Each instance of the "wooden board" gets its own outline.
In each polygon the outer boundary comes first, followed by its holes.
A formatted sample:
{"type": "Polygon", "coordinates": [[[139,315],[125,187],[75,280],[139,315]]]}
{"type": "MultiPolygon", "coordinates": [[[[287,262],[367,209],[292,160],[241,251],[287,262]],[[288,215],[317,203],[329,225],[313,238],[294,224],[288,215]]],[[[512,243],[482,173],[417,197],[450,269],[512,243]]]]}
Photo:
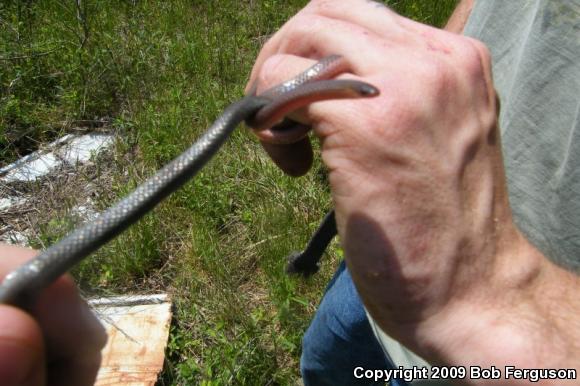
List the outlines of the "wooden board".
{"type": "Polygon", "coordinates": [[[154,386],[159,374],[163,367],[165,350],[167,343],[171,318],[171,304],[166,294],[161,295],[131,296],[97,299],[88,301],[108,332],[108,342],[102,353],[102,361],[95,385],[100,386],[154,386]]]}

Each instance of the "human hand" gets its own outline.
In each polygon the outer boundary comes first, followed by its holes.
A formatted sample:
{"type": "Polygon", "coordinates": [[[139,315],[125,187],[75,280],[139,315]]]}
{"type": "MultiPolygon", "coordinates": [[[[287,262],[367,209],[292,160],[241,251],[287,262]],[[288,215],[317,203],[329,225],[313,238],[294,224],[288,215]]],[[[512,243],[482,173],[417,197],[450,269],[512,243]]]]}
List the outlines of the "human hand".
{"type": "MultiPolygon", "coordinates": [[[[482,44],[472,39],[419,24],[399,16],[377,3],[357,0],[333,1],[315,0],[282,27],[263,48],[255,64],[250,82],[258,81],[258,93],[293,76],[323,57],[334,53],[345,57],[351,65],[351,72],[342,77],[364,81],[380,88],[380,96],[366,100],[319,101],[291,117],[312,127],[322,143],[322,159],[328,168],[338,227],[350,271],[365,305],[382,329],[434,363],[458,363],[487,365],[491,363],[538,364],[533,348],[542,347],[527,339],[542,323],[530,323],[528,332],[513,322],[549,310],[538,302],[540,288],[546,291],[545,278],[555,275],[562,277],[562,285],[578,286],[574,278],[553,266],[524,239],[513,224],[507,196],[497,124],[498,104],[492,81],[489,53],[482,44]],[[501,335],[505,340],[489,339],[494,332],[501,335]]],[[[282,168],[298,164],[300,170],[311,151],[303,139],[296,146],[270,146],[269,153],[282,168]]]]}
{"type": "MultiPolygon", "coordinates": [[[[71,277],[63,276],[43,292],[29,313],[11,306],[0,305],[0,379],[3,386],[70,385],[78,386],[93,385],[101,359],[100,352],[107,339],[105,331],[86,304],[79,296],[71,277]]],[[[13,269],[36,255],[34,250],[0,244],[0,280],[13,269]]]]}

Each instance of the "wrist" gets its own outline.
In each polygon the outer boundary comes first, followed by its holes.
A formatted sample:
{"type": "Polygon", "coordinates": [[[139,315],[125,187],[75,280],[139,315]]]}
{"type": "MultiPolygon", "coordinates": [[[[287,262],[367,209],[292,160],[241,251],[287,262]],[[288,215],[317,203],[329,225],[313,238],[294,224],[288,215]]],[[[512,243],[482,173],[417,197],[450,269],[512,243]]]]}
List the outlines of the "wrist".
{"type": "MultiPolygon", "coordinates": [[[[580,355],[580,325],[576,318],[580,313],[580,302],[577,295],[580,291],[580,282],[578,276],[554,265],[518,233],[518,239],[512,243],[512,248],[506,249],[498,257],[497,268],[487,287],[453,303],[445,310],[424,324],[419,335],[425,337],[419,350],[425,350],[432,363],[486,367],[495,366],[503,371],[506,365],[518,368],[555,369],[566,368],[580,370],[578,366],[580,355]]],[[[507,384],[504,377],[500,383],[507,384]]]]}

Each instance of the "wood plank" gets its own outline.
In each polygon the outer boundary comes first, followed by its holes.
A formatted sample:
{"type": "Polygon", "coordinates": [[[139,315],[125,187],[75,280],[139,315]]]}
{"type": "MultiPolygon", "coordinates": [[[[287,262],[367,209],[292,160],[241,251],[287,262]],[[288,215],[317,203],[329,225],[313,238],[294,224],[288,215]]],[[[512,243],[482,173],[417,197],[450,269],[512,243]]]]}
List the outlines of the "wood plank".
{"type": "Polygon", "coordinates": [[[95,386],[154,386],[163,367],[165,350],[167,343],[171,318],[171,303],[165,294],[160,295],[127,296],[97,299],[89,301],[95,312],[105,327],[109,337],[106,347],[102,350],[102,361],[95,386]]]}

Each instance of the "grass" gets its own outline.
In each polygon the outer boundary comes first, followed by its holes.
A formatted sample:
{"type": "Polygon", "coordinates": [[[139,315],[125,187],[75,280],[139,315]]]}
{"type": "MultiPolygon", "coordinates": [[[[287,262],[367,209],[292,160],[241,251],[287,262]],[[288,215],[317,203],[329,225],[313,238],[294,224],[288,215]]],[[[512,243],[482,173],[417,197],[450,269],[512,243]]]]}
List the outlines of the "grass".
{"type": "MultiPolygon", "coordinates": [[[[105,208],[187,147],[230,102],[240,97],[254,59],[263,41],[305,4],[305,0],[221,1],[178,0],[169,2],[48,0],[40,2],[7,0],[0,3],[0,165],[79,125],[114,131],[122,135],[114,156],[109,160],[116,172],[109,178],[108,191],[97,200],[98,207],[105,208]]],[[[301,179],[290,179],[277,170],[249,134],[239,129],[218,156],[198,176],[149,215],[73,272],[86,294],[169,291],[175,299],[175,312],[165,366],[159,385],[295,385],[299,380],[298,364],[301,338],[320,299],[325,285],[342,256],[339,244],[334,244],[324,261],[321,273],[308,281],[287,277],[283,271],[287,252],[302,247],[331,203],[324,166],[316,159],[314,170],[301,179]]],[[[422,21],[441,26],[456,1],[407,0],[389,2],[400,13],[422,21]]],[[[74,225],[60,212],[52,222],[40,227],[41,239],[50,244],[74,225]]]]}

